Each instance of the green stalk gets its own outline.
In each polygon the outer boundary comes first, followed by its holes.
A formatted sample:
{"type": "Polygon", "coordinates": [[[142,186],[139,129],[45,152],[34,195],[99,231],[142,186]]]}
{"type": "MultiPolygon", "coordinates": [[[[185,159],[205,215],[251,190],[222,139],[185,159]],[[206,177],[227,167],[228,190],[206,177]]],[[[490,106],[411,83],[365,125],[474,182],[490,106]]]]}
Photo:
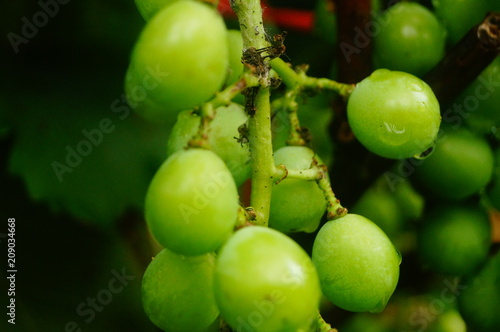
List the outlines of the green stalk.
{"type": "MultiPolygon", "coordinates": [[[[252,170],[252,177],[251,206],[253,207],[256,217],[254,223],[259,225],[266,226],[268,225],[269,214],[274,172],[275,168],[274,163],[272,146],[269,72],[266,59],[264,62],[264,73],[260,72],[260,88],[253,101],[255,109],[255,114],[251,115],[249,121],[249,142],[251,154],[252,170]]],[[[253,48],[257,50],[270,46],[266,39],[262,16],[262,9],[259,0],[232,0],[231,5],[238,18],[243,41],[243,49],[246,50],[253,48]]],[[[246,71],[251,73],[251,69],[247,66],[246,71]]]]}
{"type": "Polygon", "coordinates": [[[285,62],[281,58],[277,58],[270,61],[272,68],[281,78],[289,90],[311,90],[322,91],[326,90],[335,92],[344,98],[347,99],[354,89],[354,85],[342,83],[326,78],[318,78],[307,76],[304,70],[296,72],[285,62]]]}
{"type": "Polygon", "coordinates": [[[273,181],[273,176],[275,168],[273,156],[272,144],[270,106],[270,93],[269,88],[262,88],[256,96],[255,101],[256,113],[249,121],[249,141],[252,160],[252,178],[251,205],[254,209],[256,216],[255,224],[266,226],[268,225],[269,214],[273,181]]]}
{"type": "Polygon", "coordinates": [[[268,43],[265,37],[265,33],[262,16],[262,9],[259,0],[234,0],[230,1],[232,9],[237,14],[243,41],[243,49],[247,49],[251,47],[258,49],[268,46],[268,43]]]}

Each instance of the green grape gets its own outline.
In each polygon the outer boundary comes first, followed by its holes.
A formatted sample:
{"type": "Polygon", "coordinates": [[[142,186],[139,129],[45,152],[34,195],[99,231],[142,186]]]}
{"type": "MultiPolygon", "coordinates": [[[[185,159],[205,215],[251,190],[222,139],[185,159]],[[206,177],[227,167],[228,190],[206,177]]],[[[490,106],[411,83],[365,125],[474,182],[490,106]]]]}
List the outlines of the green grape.
{"type": "Polygon", "coordinates": [[[191,109],[212,97],[222,86],[227,75],[228,59],[227,34],[224,21],[217,11],[206,4],[194,1],[179,1],[165,7],[150,20],[142,32],[134,48],[125,81],[125,89],[127,98],[136,111],[152,121],[175,119],[178,111],[191,109]]]}
{"type": "Polygon", "coordinates": [[[200,256],[186,257],[171,252],[164,248],[149,264],[144,274],[142,282],[142,299],[144,310],[151,321],[162,330],[169,332],[177,332],[194,331],[205,332],[216,319],[219,313],[213,293],[213,278],[216,259],[214,253],[208,253],[200,256]]]}
{"type": "MultiPolygon", "coordinates": [[[[335,9],[335,5],[333,0],[318,0],[315,5],[314,12],[315,16],[313,30],[314,34],[318,36],[322,39],[328,43],[333,45],[337,44],[337,19],[335,9]]],[[[371,11],[372,15],[376,14],[382,8],[381,0],[371,0],[371,7],[372,5],[371,11]]]]}
{"type": "Polygon", "coordinates": [[[388,325],[380,315],[376,315],[369,313],[359,313],[354,315],[345,323],[339,329],[339,331],[346,332],[358,332],[362,331],[379,332],[389,332],[393,331],[386,325],[388,325]]]}
{"type": "MultiPolygon", "coordinates": [[[[486,13],[494,7],[493,2],[497,2],[497,0],[431,0],[434,7],[435,13],[445,26],[448,32],[448,39],[450,44],[454,45],[475,25],[481,22],[481,20],[485,17],[486,13]]],[[[496,5],[498,10],[498,2],[496,5]]]]}
{"type": "Polygon", "coordinates": [[[148,189],[145,205],[147,223],[152,233],[160,244],[174,252],[185,255],[197,255],[216,250],[231,234],[236,222],[239,203],[237,189],[231,174],[222,160],[212,151],[201,149],[190,149],[176,152],[165,161],[155,175],[148,189]]]}
{"type": "Polygon", "coordinates": [[[466,123],[476,132],[486,133],[497,132],[500,125],[500,114],[499,110],[500,100],[500,90],[497,82],[500,82],[500,57],[496,57],[491,64],[484,69],[477,79],[474,80],[461,94],[454,105],[454,110],[465,119],[466,123]]]}
{"type": "Polygon", "coordinates": [[[312,138],[312,148],[327,166],[331,165],[333,162],[332,158],[333,144],[330,131],[330,125],[333,119],[332,108],[331,109],[332,100],[331,95],[324,93],[316,96],[307,98],[304,103],[299,105],[298,114],[301,126],[307,128],[312,138]]]}
{"type": "Polygon", "coordinates": [[[243,48],[243,41],[240,30],[228,30],[227,36],[228,40],[229,50],[229,72],[227,80],[227,86],[235,83],[242,74],[244,69],[244,66],[241,61],[243,48]]]}
{"type": "Polygon", "coordinates": [[[169,4],[174,3],[181,0],[134,0],[137,7],[142,17],[147,21],[149,21],[158,11],[164,7],[169,4]]]}
{"type": "MultiPolygon", "coordinates": [[[[269,226],[283,232],[295,232],[299,231],[312,232],[316,230],[322,217],[326,210],[326,201],[323,193],[315,181],[286,178],[273,186],[270,210],[269,226]]],[[[278,149],[274,154],[274,161],[276,166],[285,165],[288,169],[301,170],[310,168],[314,158],[322,163],[312,150],[303,146],[288,146],[278,149]]]]}
{"type": "Polygon", "coordinates": [[[446,31],[432,12],[420,4],[411,2],[400,2],[383,12],[378,20],[387,23],[381,26],[379,33],[375,34],[373,38],[374,46],[374,62],[376,68],[384,68],[403,71],[420,77],[440,61],[444,54],[446,37],[446,31]]]}
{"type": "Polygon", "coordinates": [[[440,140],[436,145],[433,153],[419,165],[415,168],[415,179],[423,190],[437,197],[452,200],[461,200],[474,194],[486,186],[492,176],[494,160],[493,154],[489,145],[486,139],[473,133],[463,126],[456,129],[449,125],[445,124],[441,127],[443,135],[440,135],[440,140]]]}
{"type": "Polygon", "coordinates": [[[270,228],[258,226],[249,226],[236,232],[221,249],[215,269],[214,287],[216,300],[222,316],[234,330],[241,331],[268,332],[309,331],[315,325],[321,294],[317,273],[308,255],[298,244],[284,234],[270,228]]]}
{"type": "Polygon", "coordinates": [[[460,292],[458,298],[458,304],[459,310],[467,325],[471,331],[492,332],[497,332],[500,328],[500,257],[500,253],[498,252],[492,257],[490,257],[488,261],[476,275],[466,278],[461,286],[456,292],[460,292]]]}
{"type": "Polygon", "coordinates": [[[355,214],[362,215],[375,223],[392,239],[393,239],[400,233],[403,226],[404,220],[403,212],[400,208],[394,194],[387,189],[379,185],[375,185],[366,190],[353,207],[349,211],[355,214]]]}
{"type": "Polygon", "coordinates": [[[487,186],[486,194],[489,199],[490,203],[492,204],[495,209],[500,210],[500,148],[497,148],[494,152],[494,162],[495,166],[494,168],[493,175],[491,183],[487,186]]]}
{"type": "Polygon", "coordinates": [[[431,324],[427,332],[467,332],[467,327],[463,319],[457,309],[452,309],[448,309],[442,313],[437,317],[436,321],[431,324]]]}
{"type": "MultiPolygon", "coordinates": [[[[250,152],[247,144],[240,143],[237,139],[239,136],[238,128],[246,122],[248,118],[242,106],[231,102],[230,105],[217,108],[215,118],[210,122],[209,127],[210,128],[208,141],[212,150],[223,160],[233,176],[235,182],[238,187],[246,181],[250,176],[251,171],[250,156],[250,152]]],[[[170,135],[167,146],[167,151],[168,155],[185,148],[190,140],[197,131],[200,125],[200,117],[191,111],[184,111],[179,114],[178,119],[170,135]]]]}
{"type": "Polygon", "coordinates": [[[357,139],[369,150],[383,157],[395,159],[401,159],[419,155],[433,146],[438,132],[441,118],[439,104],[430,87],[424,82],[411,74],[383,69],[378,69],[358,84],[348,99],[347,109],[348,121],[357,139]]]}
{"type": "Polygon", "coordinates": [[[440,273],[459,276],[471,273],[486,259],[491,241],[491,233],[488,215],[477,206],[459,205],[442,205],[424,214],[421,226],[417,234],[418,251],[424,263],[432,270],[440,273]]]}
{"type": "Polygon", "coordinates": [[[357,312],[379,312],[383,310],[396,287],[399,277],[399,265],[401,261],[401,256],[387,236],[376,224],[362,216],[354,214],[347,214],[346,216],[327,222],[320,230],[314,242],[312,256],[313,261],[317,269],[323,293],[333,304],[346,310],[357,312]]]}
{"type": "Polygon", "coordinates": [[[314,26],[313,28],[314,34],[320,37],[328,43],[333,45],[337,44],[337,18],[336,18],[334,2],[331,0],[319,0],[316,4],[314,11],[315,15],[314,26]]]}
{"type": "Polygon", "coordinates": [[[421,194],[416,191],[409,181],[405,181],[396,185],[394,192],[394,197],[404,218],[408,220],[416,220],[420,218],[423,212],[424,206],[424,198],[421,194]]]}

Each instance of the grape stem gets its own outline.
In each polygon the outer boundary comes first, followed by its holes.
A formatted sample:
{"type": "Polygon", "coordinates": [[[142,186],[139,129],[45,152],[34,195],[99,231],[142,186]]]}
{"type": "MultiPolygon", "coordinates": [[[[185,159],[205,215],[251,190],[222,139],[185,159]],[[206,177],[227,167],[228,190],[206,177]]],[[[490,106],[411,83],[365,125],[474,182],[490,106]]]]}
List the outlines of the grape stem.
{"type": "Polygon", "coordinates": [[[270,59],[255,51],[263,49],[269,46],[264,29],[260,1],[233,0],[230,5],[238,17],[243,43],[243,56],[248,58],[243,62],[246,64],[245,73],[253,74],[255,78],[259,80],[259,88],[252,101],[247,94],[247,104],[252,104],[254,112],[250,115],[248,126],[249,130],[249,145],[251,154],[252,172],[252,185],[250,201],[255,217],[254,224],[268,226],[273,176],[275,167],[273,158],[271,124],[270,89],[269,70],[268,63],[270,59]]]}
{"type": "Polygon", "coordinates": [[[300,66],[296,72],[290,66],[290,65],[280,58],[276,58],[270,61],[270,64],[272,68],[281,78],[289,90],[297,90],[297,92],[306,91],[316,93],[323,91],[332,91],[337,93],[346,100],[354,89],[354,84],[348,84],[342,83],[326,78],[319,78],[308,76],[306,74],[307,66],[300,66]]]}
{"type": "Polygon", "coordinates": [[[314,180],[318,183],[318,187],[322,190],[327,202],[327,220],[331,220],[339,218],[347,214],[348,210],[342,206],[340,202],[336,197],[331,186],[326,165],[317,163],[319,162],[314,158],[311,168],[302,170],[287,169],[284,165],[280,165],[275,168],[274,179],[277,180],[276,184],[277,184],[286,178],[290,178],[310,181],[314,180]]]}
{"type": "Polygon", "coordinates": [[[332,326],[326,322],[325,321],[322,317],[321,314],[318,314],[317,323],[317,327],[316,331],[319,332],[338,332],[338,330],[334,328],[330,327],[332,326]]]}
{"type": "Polygon", "coordinates": [[[188,146],[191,147],[210,149],[210,145],[208,140],[209,134],[209,124],[214,118],[216,113],[216,109],[221,106],[229,105],[233,98],[249,87],[256,86],[259,84],[258,80],[252,75],[248,73],[244,73],[239,80],[225,88],[225,89],[217,93],[214,98],[200,106],[198,111],[201,119],[199,128],[195,136],[189,141],[188,146]]]}

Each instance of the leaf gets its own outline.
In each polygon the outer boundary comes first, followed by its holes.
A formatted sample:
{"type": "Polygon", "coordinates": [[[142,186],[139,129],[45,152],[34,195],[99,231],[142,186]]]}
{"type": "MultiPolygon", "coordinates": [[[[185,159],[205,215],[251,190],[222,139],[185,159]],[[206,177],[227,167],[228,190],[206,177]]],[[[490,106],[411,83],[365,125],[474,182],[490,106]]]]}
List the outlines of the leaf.
{"type": "MultiPolygon", "coordinates": [[[[23,102],[23,112],[17,112],[15,118],[15,137],[9,167],[11,172],[20,176],[24,181],[28,191],[34,200],[46,202],[54,211],[68,212],[88,222],[107,227],[127,209],[141,209],[146,191],[151,178],[164,158],[168,129],[149,124],[136,117],[116,93],[115,99],[104,97],[82,100],[81,96],[74,96],[77,89],[73,88],[68,91],[58,91],[52,95],[34,95],[23,102]]],[[[96,92],[87,94],[96,97],[96,92]]]]}

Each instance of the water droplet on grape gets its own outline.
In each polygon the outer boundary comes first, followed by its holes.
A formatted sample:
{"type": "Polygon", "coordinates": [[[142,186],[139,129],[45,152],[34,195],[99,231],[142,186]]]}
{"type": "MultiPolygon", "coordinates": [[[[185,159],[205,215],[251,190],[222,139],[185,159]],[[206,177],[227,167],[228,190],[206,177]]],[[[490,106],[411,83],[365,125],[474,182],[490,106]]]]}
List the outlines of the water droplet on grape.
{"type": "Polygon", "coordinates": [[[406,130],[406,128],[405,127],[401,128],[397,128],[394,124],[390,124],[386,122],[384,122],[385,127],[388,132],[398,134],[403,134],[406,130]]]}
{"type": "Polygon", "coordinates": [[[422,160],[427,158],[431,155],[434,150],[434,145],[432,145],[422,152],[421,153],[414,156],[415,159],[422,160]]]}

